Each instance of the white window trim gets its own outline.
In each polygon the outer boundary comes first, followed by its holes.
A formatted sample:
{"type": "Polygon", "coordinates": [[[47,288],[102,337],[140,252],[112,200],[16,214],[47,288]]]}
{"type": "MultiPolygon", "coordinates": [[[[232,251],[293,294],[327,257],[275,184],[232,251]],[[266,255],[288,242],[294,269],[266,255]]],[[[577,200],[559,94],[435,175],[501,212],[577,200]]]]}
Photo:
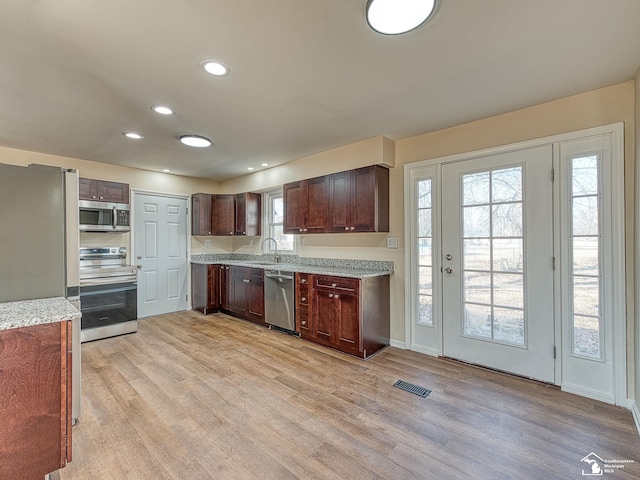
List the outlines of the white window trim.
{"type": "MultiPolygon", "coordinates": [[[[278,189],[263,193],[264,202],[263,209],[264,215],[263,220],[264,230],[263,228],[262,240],[271,237],[272,233],[271,231],[272,223],[271,221],[272,217],[272,199],[274,198],[283,197],[283,193],[282,189],[278,189]]],[[[281,253],[294,255],[297,254],[297,248],[298,240],[296,235],[294,235],[293,248],[292,250],[282,250],[278,244],[278,252],[281,253]]],[[[273,242],[268,242],[264,244],[265,253],[274,253],[273,242]]]]}

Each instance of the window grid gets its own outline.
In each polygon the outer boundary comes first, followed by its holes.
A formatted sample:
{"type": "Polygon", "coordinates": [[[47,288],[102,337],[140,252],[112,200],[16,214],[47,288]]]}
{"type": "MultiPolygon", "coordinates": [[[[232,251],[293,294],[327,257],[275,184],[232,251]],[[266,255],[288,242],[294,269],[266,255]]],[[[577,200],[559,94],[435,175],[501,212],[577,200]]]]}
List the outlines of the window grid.
{"type": "MultiPolygon", "coordinates": [[[[274,238],[278,244],[278,252],[295,253],[295,239],[293,234],[284,234],[283,227],[284,213],[283,211],[284,205],[282,192],[268,195],[269,206],[268,211],[268,227],[269,237],[274,238]]],[[[269,253],[274,251],[273,242],[266,242],[269,253]]]]}
{"type": "Polygon", "coordinates": [[[432,259],[433,237],[432,221],[433,217],[432,200],[432,179],[426,179],[417,181],[417,218],[418,258],[418,280],[417,311],[418,313],[416,323],[422,326],[433,327],[433,268],[432,259]]]}

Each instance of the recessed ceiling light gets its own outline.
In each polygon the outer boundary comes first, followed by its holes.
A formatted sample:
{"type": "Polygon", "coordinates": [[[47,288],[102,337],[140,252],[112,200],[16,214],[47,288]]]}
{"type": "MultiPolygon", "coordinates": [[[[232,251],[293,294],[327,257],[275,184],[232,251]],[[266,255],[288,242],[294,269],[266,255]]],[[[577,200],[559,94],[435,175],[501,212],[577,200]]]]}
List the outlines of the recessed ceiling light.
{"type": "Polygon", "coordinates": [[[180,141],[184,144],[193,147],[197,147],[202,148],[212,146],[212,141],[205,137],[197,135],[180,135],[180,141]]]}
{"type": "Polygon", "coordinates": [[[153,108],[151,109],[157,113],[164,115],[170,115],[174,113],[172,109],[166,106],[159,105],[151,107],[153,108]]]}
{"type": "Polygon", "coordinates": [[[435,0],[369,0],[367,4],[367,20],[371,28],[380,33],[390,35],[395,35],[408,32],[420,26],[430,17],[434,10],[435,6],[435,0]]]}
{"type": "Polygon", "coordinates": [[[127,138],[139,140],[144,138],[143,136],[137,133],[133,132],[124,132],[123,135],[125,135],[127,138]]]}
{"type": "Polygon", "coordinates": [[[204,60],[201,64],[205,71],[215,76],[226,76],[230,74],[230,70],[228,67],[216,60],[204,60]]]}
{"type": "Polygon", "coordinates": [[[162,171],[165,173],[170,173],[170,169],[163,169],[162,171]]]}
{"type": "Polygon", "coordinates": [[[252,167],[248,167],[247,169],[248,171],[252,171],[255,169],[252,167]]]}
{"type": "Polygon", "coordinates": [[[261,166],[266,167],[270,166],[269,165],[268,163],[262,163],[261,166]]]}

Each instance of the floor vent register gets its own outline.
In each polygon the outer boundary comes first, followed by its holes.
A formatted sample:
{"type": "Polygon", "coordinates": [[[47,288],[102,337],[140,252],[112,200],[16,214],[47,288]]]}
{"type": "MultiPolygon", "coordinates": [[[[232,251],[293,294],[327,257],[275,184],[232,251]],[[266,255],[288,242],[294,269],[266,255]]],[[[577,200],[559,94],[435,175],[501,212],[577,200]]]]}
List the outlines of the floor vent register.
{"type": "Polygon", "coordinates": [[[401,389],[408,392],[419,396],[425,398],[431,393],[431,390],[400,380],[398,380],[393,386],[401,389]]]}

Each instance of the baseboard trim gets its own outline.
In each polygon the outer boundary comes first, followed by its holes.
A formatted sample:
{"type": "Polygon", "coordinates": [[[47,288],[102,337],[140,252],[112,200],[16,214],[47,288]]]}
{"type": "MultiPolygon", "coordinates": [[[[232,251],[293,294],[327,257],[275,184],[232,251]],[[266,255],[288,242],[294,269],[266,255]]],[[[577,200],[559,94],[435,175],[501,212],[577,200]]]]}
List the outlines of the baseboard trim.
{"type": "Polygon", "coordinates": [[[639,436],[640,436],[640,410],[637,403],[633,400],[629,400],[629,409],[631,410],[634,420],[639,436]]]}
{"type": "Polygon", "coordinates": [[[411,346],[411,350],[420,353],[435,357],[439,357],[439,353],[437,349],[430,348],[414,344],[414,345],[411,346]]]}
{"type": "Polygon", "coordinates": [[[390,346],[393,347],[405,350],[407,349],[404,341],[400,341],[392,339],[390,339],[390,346]]]}
{"type": "Polygon", "coordinates": [[[570,393],[596,400],[615,405],[615,399],[613,395],[594,390],[579,386],[567,383],[561,383],[561,390],[570,393]]]}

